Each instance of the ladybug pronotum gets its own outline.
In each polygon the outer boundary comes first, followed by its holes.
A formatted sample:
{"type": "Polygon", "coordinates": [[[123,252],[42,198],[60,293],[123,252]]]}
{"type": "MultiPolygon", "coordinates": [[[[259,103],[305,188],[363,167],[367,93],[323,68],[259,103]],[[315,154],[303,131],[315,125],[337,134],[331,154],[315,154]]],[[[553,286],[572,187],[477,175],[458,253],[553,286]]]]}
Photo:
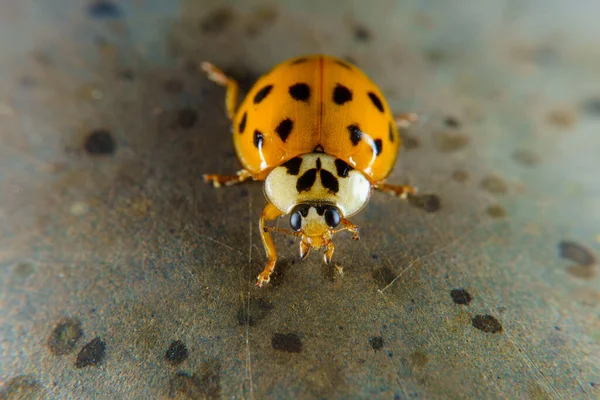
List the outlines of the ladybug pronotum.
{"type": "Polygon", "coordinates": [[[244,182],[250,179],[264,182],[264,192],[267,202],[259,221],[260,233],[269,262],[257,278],[258,288],[269,281],[278,257],[270,232],[280,232],[300,237],[300,257],[305,258],[311,249],[324,250],[324,262],[330,263],[334,250],[332,235],[341,231],[351,231],[355,240],[359,238],[358,227],[348,220],[366,205],[374,188],[404,198],[415,193],[415,189],[407,185],[390,185],[384,181],[394,166],[401,143],[397,126],[407,126],[416,121],[416,115],[411,113],[394,117],[379,88],[356,66],[337,58],[324,55],[311,55],[285,61],[258,79],[241,104],[237,107],[238,84],[211,63],[204,62],[201,66],[211,80],[226,87],[226,112],[232,123],[233,140],[237,156],[243,167],[234,177],[207,173],[203,179],[217,187],[244,182]],[[288,214],[291,230],[265,225],[266,222],[288,214]]]}

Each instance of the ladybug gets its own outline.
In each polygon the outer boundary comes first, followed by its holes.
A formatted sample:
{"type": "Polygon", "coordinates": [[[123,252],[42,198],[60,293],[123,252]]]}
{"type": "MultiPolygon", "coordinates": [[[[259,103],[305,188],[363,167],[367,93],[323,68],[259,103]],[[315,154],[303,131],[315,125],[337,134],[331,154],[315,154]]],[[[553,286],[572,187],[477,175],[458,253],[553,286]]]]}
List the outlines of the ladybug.
{"type": "Polygon", "coordinates": [[[267,202],[259,221],[260,233],[269,262],[256,280],[258,288],[269,281],[278,258],[270,232],[278,232],[300,237],[300,256],[303,260],[312,249],[323,250],[326,264],[331,261],[334,250],[332,235],[342,231],[351,231],[355,240],[359,239],[358,227],[347,219],[363,209],[375,189],[405,198],[415,193],[415,189],[408,185],[390,185],[384,181],[393,168],[401,142],[397,127],[406,127],[417,120],[417,115],[410,113],[394,117],[381,91],[358,67],[338,58],[325,55],[309,55],[285,61],[258,79],[241,104],[237,107],[238,84],[210,62],[202,62],[201,67],[209,79],[226,88],[225,102],[227,115],[232,122],[233,141],[237,156],[243,167],[235,176],[204,174],[204,181],[212,183],[216,187],[244,182],[251,179],[264,182],[264,192],[267,202]],[[265,225],[266,222],[288,214],[291,230],[265,225]]]}

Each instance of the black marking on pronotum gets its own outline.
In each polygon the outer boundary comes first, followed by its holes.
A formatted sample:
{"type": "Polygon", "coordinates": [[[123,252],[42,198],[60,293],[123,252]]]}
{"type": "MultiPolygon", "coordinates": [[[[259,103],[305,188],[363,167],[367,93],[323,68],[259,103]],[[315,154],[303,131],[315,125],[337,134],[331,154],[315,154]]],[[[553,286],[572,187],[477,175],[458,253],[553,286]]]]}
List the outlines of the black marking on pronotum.
{"type": "Polygon", "coordinates": [[[382,139],[375,139],[374,142],[375,149],[374,147],[375,155],[378,156],[382,151],[382,146],[383,144],[382,139]]]}
{"type": "Polygon", "coordinates": [[[246,126],[247,120],[247,112],[244,112],[244,113],[238,127],[238,131],[240,134],[244,132],[246,126]]]}
{"type": "Polygon", "coordinates": [[[342,85],[338,83],[334,89],[333,94],[333,101],[338,105],[343,105],[343,104],[352,100],[352,92],[347,87],[342,85]]]}
{"type": "Polygon", "coordinates": [[[322,146],[320,145],[316,146],[313,150],[313,152],[322,153],[324,153],[324,150],[322,146]]]}
{"type": "Polygon", "coordinates": [[[297,59],[293,61],[289,64],[294,65],[295,65],[303,63],[308,61],[308,58],[304,57],[297,59]]]}
{"type": "Polygon", "coordinates": [[[287,119],[282,120],[279,124],[275,129],[275,131],[284,143],[287,139],[292,130],[293,126],[293,122],[291,119],[287,118],[287,119]]]}
{"type": "Polygon", "coordinates": [[[339,183],[337,178],[330,172],[326,170],[321,170],[320,173],[321,182],[323,186],[324,187],[329,190],[333,193],[337,193],[339,190],[339,183]]]}
{"type": "Polygon", "coordinates": [[[306,101],[309,99],[310,95],[310,87],[305,83],[297,83],[289,87],[289,93],[293,99],[297,100],[298,101],[306,101]]]}
{"type": "Polygon", "coordinates": [[[384,111],[383,105],[380,99],[375,93],[371,92],[369,92],[368,95],[372,102],[379,111],[383,113],[384,111]]]}
{"type": "Polygon", "coordinates": [[[281,165],[286,168],[289,175],[298,175],[302,162],[302,158],[298,157],[294,157],[281,165]]]}
{"type": "Polygon", "coordinates": [[[335,163],[336,168],[338,176],[343,177],[347,177],[349,173],[354,168],[344,161],[340,159],[336,159],[334,163],[335,163]]]}
{"type": "Polygon", "coordinates": [[[296,188],[299,193],[301,192],[310,190],[316,180],[317,173],[317,169],[313,168],[305,172],[297,181],[296,188]]]}
{"type": "Polygon", "coordinates": [[[357,144],[361,141],[363,134],[363,132],[362,132],[357,124],[352,124],[347,127],[347,128],[350,133],[350,139],[354,146],[359,145],[357,144]]]}
{"type": "Polygon", "coordinates": [[[343,61],[339,60],[335,60],[334,62],[339,65],[345,68],[350,70],[352,69],[351,65],[343,61]]]}
{"type": "Polygon", "coordinates": [[[320,158],[317,158],[316,163],[316,167],[317,171],[321,170],[322,165],[321,162],[320,158]]]}
{"type": "Polygon", "coordinates": [[[260,131],[256,130],[254,132],[253,142],[256,148],[261,148],[264,140],[264,136],[260,131]]]}
{"type": "Polygon", "coordinates": [[[258,91],[255,95],[253,100],[254,104],[258,104],[267,97],[267,96],[271,91],[273,87],[273,85],[267,85],[258,91]]]}
{"type": "Polygon", "coordinates": [[[388,135],[389,133],[389,138],[390,142],[394,142],[394,135],[392,123],[391,121],[389,124],[389,130],[388,135]]]}

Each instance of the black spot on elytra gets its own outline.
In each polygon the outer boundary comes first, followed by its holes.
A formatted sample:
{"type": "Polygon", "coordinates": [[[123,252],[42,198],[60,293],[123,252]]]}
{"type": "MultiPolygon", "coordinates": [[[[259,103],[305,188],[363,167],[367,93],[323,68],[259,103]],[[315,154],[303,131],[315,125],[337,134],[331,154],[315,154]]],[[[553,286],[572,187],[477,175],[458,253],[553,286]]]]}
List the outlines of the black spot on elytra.
{"type": "Polygon", "coordinates": [[[244,112],[244,113],[240,122],[238,126],[238,131],[241,135],[244,131],[246,126],[247,120],[247,112],[244,112]]]}
{"type": "Polygon", "coordinates": [[[369,343],[372,348],[377,351],[378,350],[382,349],[384,344],[383,338],[380,336],[369,337],[369,343]]]}
{"type": "Polygon", "coordinates": [[[339,60],[335,60],[334,63],[341,66],[345,68],[345,69],[352,70],[352,66],[348,63],[344,61],[339,60]]]}
{"type": "Polygon", "coordinates": [[[389,123],[388,132],[390,142],[394,142],[394,132],[392,122],[389,123]]]}
{"type": "Polygon", "coordinates": [[[267,85],[259,90],[255,95],[253,99],[254,104],[258,104],[264,100],[270,93],[273,87],[273,85],[267,85]]]}
{"type": "Polygon", "coordinates": [[[333,100],[336,104],[341,105],[342,105],[347,102],[352,100],[352,92],[347,87],[342,85],[338,83],[334,89],[333,94],[333,100]]]}
{"type": "Polygon", "coordinates": [[[58,323],[47,340],[47,345],[51,353],[58,356],[64,355],[71,352],[74,349],[77,342],[83,334],[81,323],[77,318],[65,318],[58,323]]]}
{"type": "Polygon", "coordinates": [[[295,157],[291,159],[282,164],[282,166],[286,168],[289,175],[298,175],[302,162],[302,158],[298,157],[295,157]]]}
{"type": "Polygon", "coordinates": [[[293,122],[291,119],[287,118],[280,122],[278,126],[275,129],[275,131],[284,143],[286,141],[293,128],[293,122]]]}
{"type": "Polygon", "coordinates": [[[98,0],[91,3],[88,7],[88,13],[90,17],[98,19],[105,19],[120,18],[122,15],[122,11],[114,2],[105,0],[98,0]]]}
{"type": "Polygon", "coordinates": [[[32,376],[24,375],[18,375],[4,382],[3,388],[0,392],[0,399],[4,400],[17,399],[35,399],[46,398],[45,394],[45,390],[41,383],[32,376]]]}
{"type": "Polygon", "coordinates": [[[290,64],[291,65],[295,65],[307,62],[309,58],[303,57],[292,61],[290,64]]]}
{"type": "Polygon", "coordinates": [[[168,392],[170,398],[201,399],[221,399],[221,394],[220,375],[221,365],[219,360],[211,360],[202,363],[198,372],[191,375],[181,371],[176,373],[174,377],[170,379],[168,392]]]}
{"type": "Polygon", "coordinates": [[[356,146],[361,141],[363,134],[363,132],[362,132],[357,124],[352,124],[347,127],[347,128],[350,133],[350,139],[353,145],[356,146]]]}
{"type": "Polygon", "coordinates": [[[410,204],[427,212],[434,212],[438,211],[441,207],[441,202],[440,198],[436,195],[432,194],[426,194],[422,195],[413,195],[408,198],[410,204]]]}
{"type": "Polygon", "coordinates": [[[272,304],[263,299],[257,298],[253,298],[247,303],[242,303],[239,308],[237,312],[237,320],[239,325],[255,326],[260,320],[264,319],[273,308],[272,304]]]}
{"type": "Polygon", "coordinates": [[[283,351],[291,353],[297,353],[301,352],[302,348],[302,343],[300,339],[297,335],[293,333],[285,334],[278,333],[274,333],[271,341],[272,347],[276,350],[283,351]]]}
{"type": "Polygon", "coordinates": [[[353,170],[353,168],[349,164],[344,161],[340,159],[336,159],[334,162],[338,176],[343,177],[343,178],[348,176],[349,172],[353,170]]]}
{"type": "Polygon", "coordinates": [[[464,289],[452,289],[450,293],[452,299],[454,303],[462,305],[467,305],[471,302],[471,297],[469,293],[464,289]]]}
{"type": "Polygon", "coordinates": [[[179,365],[188,358],[189,354],[188,350],[184,343],[180,339],[172,342],[166,352],[165,356],[165,360],[169,363],[173,365],[179,365]]]}
{"type": "Polygon", "coordinates": [[[587,266],[591,266],[595,264],[596,260],[594,256],[589,249],[577,243],[570,241],[561,241],[558,246],[559,248],[559,252],[561,257],[572,261],[580,265],[587,266]]]}
{"type": "Polygon", "coordinates": [[[339,184],[338,180],[333,174],[326,170],[321,170],[320,173],[321,182],[323,186],[334,194],[338,192],[339,190],[339,184]]]}
{"type": "Polygon", "coordinates": [[[81,368],[89,366],[94,366],[99,365],[103,361],[105,356],[106,346],[105,342],[98,337],[96,337],[90,342],[84,346],[78,354],[75,364],[75,368],[81,368]]]}
{"type": "Polygon", "coordinates": [[[379,111],[383,113],[384,111],[383,105],[380,98],[374,93],[373,92],[369,92],[368,95],[370,99],[374,105],[379,111]]]}
{"type": "Polygon", "coordinates": [[[296,188],[299,193],[310,190],[316,180],[317,173],[317,169],[312,168],[305,172],[297,181],[296,188]]]}
{"type": "Polygon", "coordinates": [[[200,23],[200,27],[201,31],[205,33],[212,34],[220,32],[227,28],[228,25],[232,22],[233,18],[233,11],[229,8],[225,7],[221,7],[208,14],[200,23]]]}
{"type": "Polygon", "coordinates": [[[196,111],[192,109],[183,109],[179,111],[178,116],[178,121],[180,126],[185,129],[188,129],[193,127],[197,121],[198,117],[198,115],[196,111]]]}
{"type": "Polygon", "coordinates": [[[499,321],[494,317],[490,315],[476,315],[472,320],[472,325],[476,328],[484,332],[489,333],[497,333],[502,332],[503,329],[499,321]]]}
{"type": "Polygon", "coordinates": [[[116,146],[115,142],[111,133],[106,130],[102,129],[98,129],[91,132],[88,136],[84,144],[84,148],[87,153],[93,155],[106,155],[113,154],[115,150],[116,146]]]}
{"type": "Polygon", "coordinates": [[[373,270],[372,276],[375,281],[380,287],[384,287],[388,285],[395,279],[395,274],[389,267],[385,266],[373,270]]]}
{"type": "Polygon", "coordinates": [[[305,83],[296,83],[289,88],[289,93],[293,99],[297,100],[298,101],[306,101],[309,99],[310,95],[310,87],[305,83]]]}
{"type": "Polygon", "coordinates": [[[375,139],[374,142],[375,147],[374,152],[375,150],[375,155],[377,156],[382,153],[382,148],[383,144],[382,139],[375,139]]]}
{"type": "Polygon", "coordinates": [[[461,124],[459,120],[456,118],[452,116],[449,116],[444,119],[444,121],[445,125],[451,128],[460,128],[461,124]]]}
{"type": "Polygon", "coordinates": [[[263,142],[264,140],[264,136],[260,131],[256,130],[254,132],[253,142],[255,147],[258,148],[262,147],[263,142]]]}

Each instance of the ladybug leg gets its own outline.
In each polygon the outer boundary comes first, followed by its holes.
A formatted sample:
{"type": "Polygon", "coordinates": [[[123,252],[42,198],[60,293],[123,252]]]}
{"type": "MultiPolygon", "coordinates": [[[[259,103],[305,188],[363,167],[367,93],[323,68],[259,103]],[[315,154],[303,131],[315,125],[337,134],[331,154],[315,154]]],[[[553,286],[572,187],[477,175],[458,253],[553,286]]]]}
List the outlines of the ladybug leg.
{"type": "Polygon", "coordinates": [[[409,185],[392,185],[382,182],[375,184],[376,189],[399,197],[403,199],[407,199],[410,196],[414,195],[417,191],[417,189],[409,185]]]}
{"type": "Polygon", "coordinates": [[[407,128],[416,123],[419,119],[417,114],[413,113],[404,113],[396,116],[395,119],[396,126],[399,128],[407,128]]]}
{"type": "Polygon", "coordinates": [[[263,210],[259,223],[261,236],[266,253],[269,261],[262,272],[258,276],[256,286],[261,288],[264,283],[268,283],[270,280],[270,276],[274,269],[277,257],[275,246],[270,233],[273,229],[265,226],[265,221],[273,220],[283,214],[283,213],[276,208],[272,203],[268,203],[263,210]]]}
{"type": "Polygon", "coordinates": [[[243,169],[239,171],[238,170],[237,175],[231,176],[227,175],[211,174],[204,174],[203,176],[204,182],[208,183],[211,182],[216,189],[222,186],[230,186],[236,184],[242,183],[246,181],[251,178],[256,179],[251,173],[243,169]]]}
{"type": "Polygon", "coordinates": [[[226,88],[225,102],[227,115],[231,121],[234,118],[237,101],[238,89],[239,87],[237,82],[233,79],[227,76],[227,75],[214,65],[208,62],[201,62],[201,68],[207,75],[210,80],[226,88]]]}
{"type": "Polygon", "coordinates": [[[324,257],[324,262],[328,265],[331,261],[334,251],[335,248],[333,242],[329,242],[327,245],[326,252],[325,250],[324,257]]]}

